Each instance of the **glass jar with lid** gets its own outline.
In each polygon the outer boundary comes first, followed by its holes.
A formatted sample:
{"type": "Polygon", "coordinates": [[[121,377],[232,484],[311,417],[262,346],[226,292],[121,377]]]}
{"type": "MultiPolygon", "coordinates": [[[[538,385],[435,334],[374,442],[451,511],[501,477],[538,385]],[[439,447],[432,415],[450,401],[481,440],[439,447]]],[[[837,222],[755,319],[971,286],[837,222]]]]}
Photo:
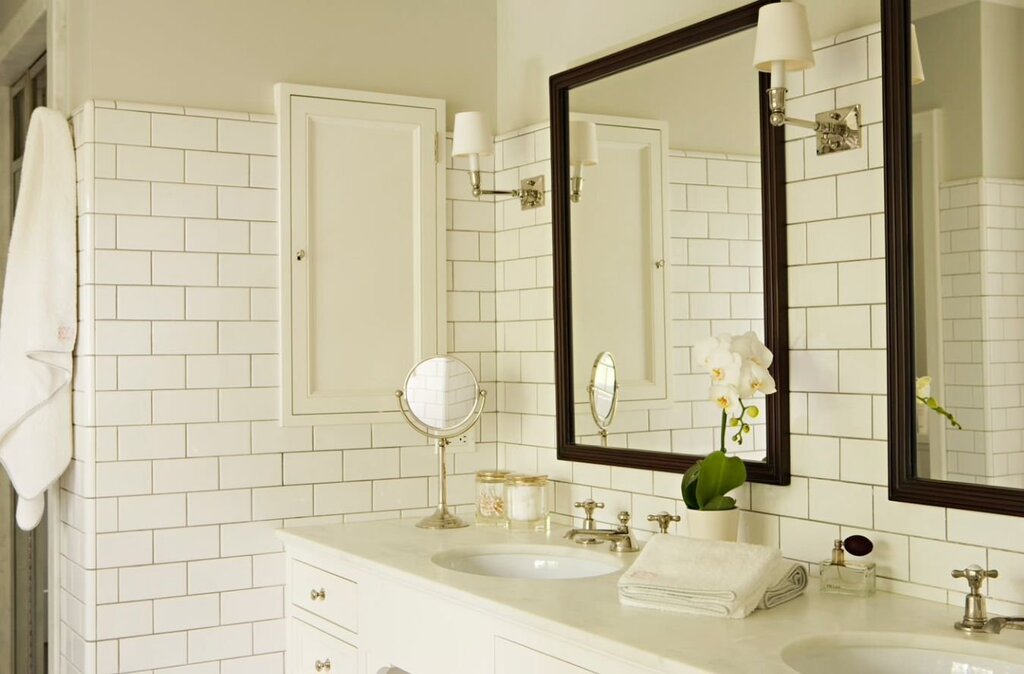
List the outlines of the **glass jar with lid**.
{"type": "Polygon", "coordinates": [[[549,482],[546,475],[521,475],[513,474],[505,477],[505,506],[507,526],[510,530],[527,531],[539,531],[547,529],[549,520],[548,487],[549,482]]]}
{"type": "Polygon", "coordinates": [[[476,472],[476,509],[475,520],[478,525],[493,525],[504,526],[505,520],[504,483],[511,471],[495,470],[484,470],[476,472]]]}

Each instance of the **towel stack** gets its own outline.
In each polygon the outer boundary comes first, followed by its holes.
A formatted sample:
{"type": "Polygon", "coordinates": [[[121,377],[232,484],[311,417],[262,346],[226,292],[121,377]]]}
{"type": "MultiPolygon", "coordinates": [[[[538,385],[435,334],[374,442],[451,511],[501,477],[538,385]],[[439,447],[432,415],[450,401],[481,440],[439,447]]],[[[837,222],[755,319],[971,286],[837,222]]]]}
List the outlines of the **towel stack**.
{"type": "Polygon", "coordinates": [[[758,545],[709,541],[660,534],[653,537],[639,554],[635,562],[620,578],[618,584],[620,600],[624,605],[720,617],[743,618],[758,608],[771,608],[794,598],[803,592],[807,582],[806,570],[800,565],[786,562],[778,550],[758,545]]]}

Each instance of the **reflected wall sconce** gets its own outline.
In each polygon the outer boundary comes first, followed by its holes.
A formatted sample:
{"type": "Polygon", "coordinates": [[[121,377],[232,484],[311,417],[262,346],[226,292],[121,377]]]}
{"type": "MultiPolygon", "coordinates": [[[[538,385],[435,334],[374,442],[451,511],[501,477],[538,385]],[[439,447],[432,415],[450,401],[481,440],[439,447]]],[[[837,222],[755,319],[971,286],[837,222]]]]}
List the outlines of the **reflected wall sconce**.
{"type": "Polygon", "coordinates": [[[770,87],[767,91],[771,125],[778,127],[786,124],[814,130],[816,134],[818,156],[861,147],[860,105],[856,104],[818,113],[813,121],[786,116],[785,71],[799,71],[815,66],[805,7],[795,2],[778,2],[761,7],[759,11],[754,56],[754,69],[771,74],[770,87]]]}
{"type": "Polygon", "coordinates": [[[480,156],[492,155],[494,151],[493,134],[482,112],[458,112],[455,116],[452,157],[467,157],[470,165],[470,178],[473,196],[478,197],[482,195],[508,195],[519,199],[523,210],[537,208],[545,205],[544,176],[540,175],[522,180],[520,190],[490,190],[480,189],[480,156]]]}
{"type": "Polygon", "coordinates": [[[569,160],[571,168],[570,185],[570,198],[573,203],[578,203],[581,199],[583,180],[583,167],[598,164],[598,151],[597,126],[594,122],[580,121],[575,121],[569,123],[569,160]]]}
{"type": "Polygon", "coordinates": [[[915,24],[910,24],[911,67],[910,80],[912,87],[925,82],[925,76],[918,41],[915,24]]]}

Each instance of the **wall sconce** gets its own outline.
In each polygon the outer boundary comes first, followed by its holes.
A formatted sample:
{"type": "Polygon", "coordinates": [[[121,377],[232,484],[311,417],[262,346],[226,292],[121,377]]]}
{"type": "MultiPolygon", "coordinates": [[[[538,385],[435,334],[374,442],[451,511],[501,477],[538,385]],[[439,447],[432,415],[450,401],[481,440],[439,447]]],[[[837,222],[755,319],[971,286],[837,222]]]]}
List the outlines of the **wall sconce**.
{"type": "Polygon", "coordinates": [[[569,124],[569,159],[571,167],[570,185],[571,189],[570,198],[573,203],[578,203],[581,198],[583,179],[583,167],[598,164],[598,152],[597,127],[595,123],[583,121],[574,121],[569,124]]]}
{"type": "Polygon", "coordinates": [[[771,124],[778,127],[787,124],[815,130],[817,139],[817,154],[822,155],[861,147],[860,105],[856,104],[818,113],[813,121],[788,117],[785,112],[786,101],[785,72],[803,70],[815,66],[805,8],[795,2],[778,2],[761,7],[759,11],[754,56],[754,67],[759,71],[771,73],[771,84],[767,91],[771,124]]]}
{"type": "Polygon", "coordinates": [[[910,80],[912,87],[924,82],[925,78],[915,25],[911,23],[910,28],[911,67],[910,80]]]}
{"type": "Polygon", "coordinates": [[[479,157],[493,154],[494,148],[493,135],[483,112],[458,112],[455,117],[452,157],[468,156],[470,167],[470,178],[473,196],[478,197],[482,195],[508,195],[519,198],[523,210],[541,207],[545,203],[544,180],[543,175],[521,180],[520,190],[485,190],[480,188],[480,176],[479,157]]]}

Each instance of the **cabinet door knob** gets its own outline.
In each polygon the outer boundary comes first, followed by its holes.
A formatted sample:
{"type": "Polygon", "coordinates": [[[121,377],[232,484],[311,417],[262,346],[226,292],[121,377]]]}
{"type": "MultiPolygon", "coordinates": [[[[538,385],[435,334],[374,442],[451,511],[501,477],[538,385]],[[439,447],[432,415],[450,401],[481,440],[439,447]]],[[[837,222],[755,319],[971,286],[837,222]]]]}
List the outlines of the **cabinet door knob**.
{"type": "Polygon", "coordinates": [[[329,672],[331,669],[331,662],[329,658],[322,660],[316,660],[315,665],[315,670],[318,672],[329,672]]]}
{"type": "Polygon", "coordinates": [[[310,599],[314,601],[323,600],[327,597],[324,588],[317,589],[315,588],[310,591],[310,599]]]}
{"type": "Polygon", "coordinates": [[[303,249],[304,250],[299,250],[296,254],[296,260],[301,261],[305,259],[306,255],[306,251],[303,249]]]}

